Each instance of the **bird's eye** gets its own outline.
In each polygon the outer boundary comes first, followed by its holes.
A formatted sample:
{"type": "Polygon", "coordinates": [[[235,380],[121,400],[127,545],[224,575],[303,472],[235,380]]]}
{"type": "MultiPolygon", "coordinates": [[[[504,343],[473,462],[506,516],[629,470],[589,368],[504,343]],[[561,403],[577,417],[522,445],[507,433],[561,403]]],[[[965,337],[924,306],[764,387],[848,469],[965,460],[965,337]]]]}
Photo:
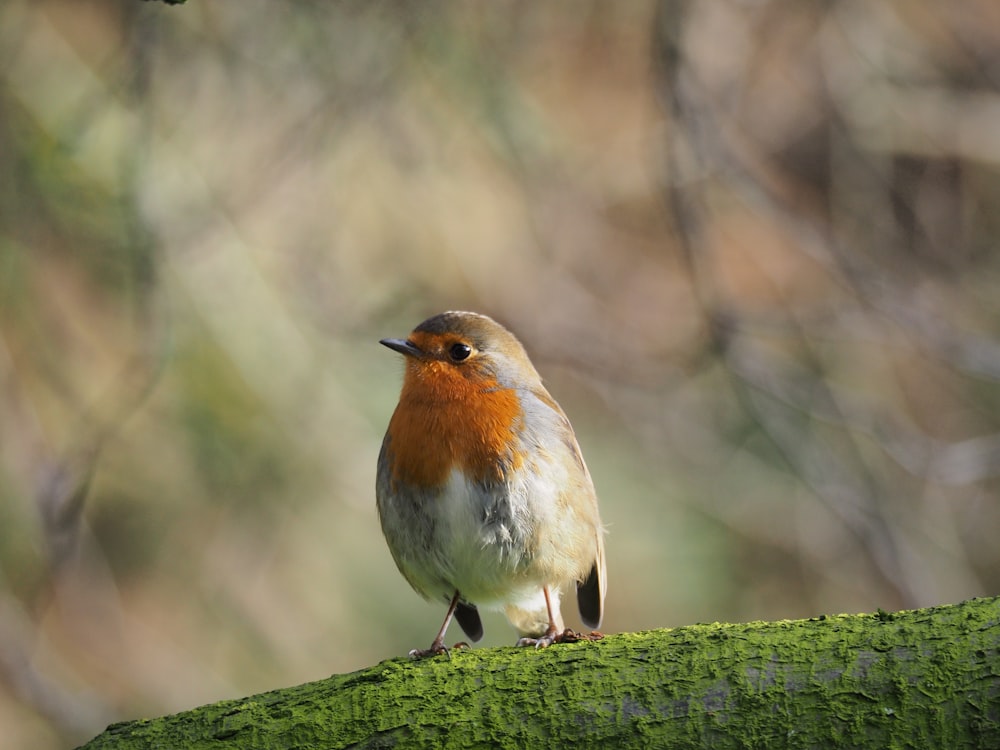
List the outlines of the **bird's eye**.
{"type": "Polygon", "coordinates": [[[462,343],[454,343],[449,350],[449,355],[452,360],[456,362],[460,362],[468,358],[472,354],[472,349],[469,345],[462,343]]]}

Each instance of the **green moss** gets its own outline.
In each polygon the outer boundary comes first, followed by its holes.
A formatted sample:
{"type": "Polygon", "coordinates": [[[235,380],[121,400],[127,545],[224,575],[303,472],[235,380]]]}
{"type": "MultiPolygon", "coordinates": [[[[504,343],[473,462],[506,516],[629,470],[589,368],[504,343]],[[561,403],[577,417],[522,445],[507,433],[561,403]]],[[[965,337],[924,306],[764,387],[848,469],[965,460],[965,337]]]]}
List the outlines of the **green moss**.
{"type": "Polygon", "coordinates": [[[245,699],[220,703],[162,719],[116,725],[90,743],[87,748],[397,747],[551,747],[568,746],[761,748],[784,747],[1000,747],[998,652],[1000,648],[1000,600],[992,599],[892,615],[842,615],[811,620],[731,625],[719,623],[611,636],[600,642],[567,644],[540,651],[508,648],[470,650],[418,662],[394,659],[355,673],[245,699]]]}

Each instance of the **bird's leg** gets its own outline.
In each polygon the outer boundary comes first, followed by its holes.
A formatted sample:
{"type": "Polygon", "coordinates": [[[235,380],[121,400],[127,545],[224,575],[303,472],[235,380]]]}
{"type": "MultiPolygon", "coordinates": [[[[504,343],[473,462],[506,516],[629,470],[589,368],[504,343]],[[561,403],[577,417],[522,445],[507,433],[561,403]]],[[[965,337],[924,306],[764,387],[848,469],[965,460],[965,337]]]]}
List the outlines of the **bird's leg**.
{"type": "MultiPolygon", "coordinates": [[[[416,659],[424,658],[440,654],[445,654],[450,656],[449,650],[444,644],[444,638],[459,602],[460,594],[457,589],[452,598],[443,623],[432,643],[428,649],[414,649],[409,652],[410,657],[416,659]]],[[[456,644],[456,648],[461,647],[468,647],[467,643],[456,644]]]]}
{"type": "Polygon", "coordinates": [[[516,646],[533,646],[536,648],[544,648],[555,643],[563,641],[567,634],[571,634],[574,632],[568,629],[562,633],[558,631],[549,593],[548,587],[544,585],[543,590],[546,605],[549,624],[547,629],[544,634],[537,638],[529,637],[522,637],[517,642],[516,646]]]}

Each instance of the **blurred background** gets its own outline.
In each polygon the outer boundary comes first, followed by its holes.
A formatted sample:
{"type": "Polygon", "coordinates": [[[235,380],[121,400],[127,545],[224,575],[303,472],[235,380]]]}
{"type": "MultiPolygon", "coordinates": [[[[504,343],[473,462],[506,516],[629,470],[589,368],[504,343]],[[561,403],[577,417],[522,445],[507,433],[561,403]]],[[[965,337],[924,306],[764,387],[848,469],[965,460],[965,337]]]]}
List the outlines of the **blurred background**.
{"type": "MultiPolygon", "coordinates": [[[[606,632],[923,606],[1000,593],[1000,8],[995,2],[825,0],[425,3],[192,0],[181,7],[137,0],[6,0],[0,7],[0,745],[52,749],[87,740],[110,721],[156,715],[358,669],[429,644],[445,608],[419,599],[397,572],[379,531],[373,493],[376,456],[401,383],[401,358],[376,344],[445,309],[477,309],[516,331],[574,424],[597,486],[609,534],[606,632]]],[[[500,614],[487,615],[485,645],[511,644],[516,636],[500,614]]]]}

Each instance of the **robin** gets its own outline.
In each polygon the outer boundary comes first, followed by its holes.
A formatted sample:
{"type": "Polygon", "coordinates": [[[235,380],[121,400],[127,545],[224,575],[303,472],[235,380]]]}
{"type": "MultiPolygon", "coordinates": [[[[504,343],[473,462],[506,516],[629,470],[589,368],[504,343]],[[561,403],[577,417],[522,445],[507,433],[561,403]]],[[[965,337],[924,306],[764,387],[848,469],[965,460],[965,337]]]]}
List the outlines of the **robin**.
{"type": "Polygon", "coordinates": [[[521,635],[517,645],[544,647],[556,642],[602,637],[597,632],[585,636],[563,628],[560,606],[561,587],[574,582],[582,622],[593,629],[601,625],[606,585],[603,533],[594,487],[568,418],[547,391],[517,337],[489,317],[471,312],[444,312],[421,323],[406,339],[383,339],[380,343],[404,355],[406,366],[400,398],[385,435],[378,460],[376,495],[381,527],[397,567],[413,588],[426,599],[448,603],[446,618],[429,648],[410,651],[415,659],[447,652],[443,639],[453,616],[473,642],[480,640],[484,631],[477,607],[501,608],[521,635]]]}

